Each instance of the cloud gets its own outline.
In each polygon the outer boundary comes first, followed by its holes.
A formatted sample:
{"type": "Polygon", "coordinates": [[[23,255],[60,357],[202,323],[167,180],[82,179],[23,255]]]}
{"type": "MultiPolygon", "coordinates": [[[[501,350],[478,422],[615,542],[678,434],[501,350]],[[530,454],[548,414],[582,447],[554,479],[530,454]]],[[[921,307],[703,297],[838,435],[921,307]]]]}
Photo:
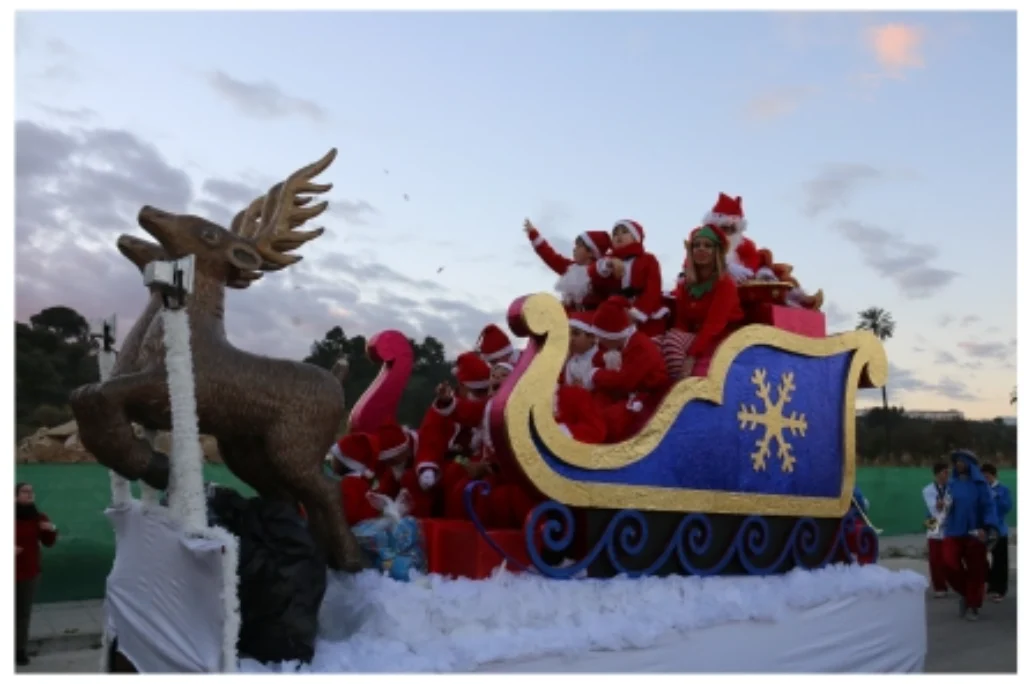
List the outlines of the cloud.
{"type": "Polygon", "coordinates": [[[965,383],[946,376],[942,377],[938,382],[931,382],[923,379],[915,372],[890,363],[887,389],[890,393],[890,397],[894,399],[903,393],[914,393],[919,392],[942,396],[955,401],[973,401],[980,398],[967,387],[965,383]]]}
{"type": "Polygon", "coordinates": [[[317,123],[325,122],[328,117],[327,111],[318,104],[310,100],[286,94],[275,84],[269,81],[249,82],[237,79],[219,70],[206,74],[206,82],[213,90],[234,106],[239,113],[258,119],[277,119],[293,116],[301,116],[317,123]]]}
{"type": "Polygon", "coordinates": [[[823,309],[829,329],[835,329],[844,327],[853,322],[853,314],[841,308],[834,301],[830,300],[825,305],[823,309]]]}
{"type": "Polygon", "coordinates": [[[961,325],[961,328],[966,328],[971,326],[976,323],[980,322],[980,317],[972,314],[973,315],[967,315],[962,317],[960,325],[961,325]]]}
{"type": "Polygon", "coordinates": [[[959,275],[953,271],[932,266],[938,255],[938,249],[930,244],[911,243],[893,232],[852,220],[836,221],[833,227],[844,238],[858,248],[865,263],[880,276],[894,282],[902,294],[911,299],[921,299],[933,296],[959,275]]]}
{"type": "Polygon", "coordinates": [[[380,213],[373,205],[364,200],[350,201],[352,200],[339,200],[341,201],[332,202],[329,210],[340,218],[352,225],[366,225],[367,218],[372,215],[380,213]]]}
{"type": "MultiPolygon", "coordinates": [[[[171,166],[155,146],[128,131],[84,127],[69,132],[30,121],[16,121],[16,317],[22,321],[47,306],[67,305],[91,319],[117,313],[124,336],[144,307],[147,296],[137,269],[119,254],[114,245],[118,233],[142,234],[135,221],[140,205],[150,204],[172,212],[192,211],[212,217],[206,210],[217,209],[227,217],[244,207],[259,190],[234,179],[208,178],[197,184],[181,169],[171,166]]],[[[301,250],[304,260],[294,266],[268,275],[245,291],[228,290],[225,311],[226,334],[240,348],[279,357],[303,358],[312,343],[338,324],[351,335],[372,334],[391,327],[417,338],[429,334],[438,338],[454,353],[471,347],[484,324],[503,321],[505,311],[483,308],[462,300],[437,282],[410,277],[372,259],[338,251],[336,233],[329,228],[324,237],[301,250]]]]}
{"type": "Polygon", "coordinates": [[[877,65],[882,71],[880,75],[890,78],[903,78],[908,70],[924,68],[925,61],[921,51],[924,40],[924,32],[921,28],[899,23],[890,23],[882,25],[869,27],[865,33],[865,41],[877,65]]]}
{"type": "Polygon", "coordinates": [[[938,327],[943,328],[947,327],[955,320],[954,316],[947,314],[942,314],[937,321],[938,327]]]}
{"type": "Polygon", "coordinates": [[[878,168],[869,165],[854,163],[828,164],[803,185],[805,196],[804,212],[808,217],[813,218],[831,209],[847,206],[854,190],[871,181],[881,178],[883,174],[878,168]]]}
{"type": "Polygon", "coordinates": [[[95,120],[98,115],[94,110],[83,107],[71,109],[56,107],[36,102],[35,106],[50,115],[70,122],[79,123],[89,123],[95,120]]]}
{"type": "Polygon", "coordinates": [[[1006,342],[978,342],[970,341],[960,342],[957,346],[969,356],[977,360],[998,362],[1005,364],[1012,364],[1016,358],[1016,338],[1006,342]]]}
{"type": "Polygon", "coordinates": [[[954,366],[959,365],[959,362],[955,356],[949,352],[941,349],[940,351],[936,352],[935,361],[936,364],[942,366],[954,366]]]}
{"type": "Polygon", "coordinates": [[[815,88],[806,86],[790,86],[762,92],[746,102],[743,109],[743,114],[746,119],[753,121],[768,121],[792,114],[798,108],[819,91],[815,88]]]}

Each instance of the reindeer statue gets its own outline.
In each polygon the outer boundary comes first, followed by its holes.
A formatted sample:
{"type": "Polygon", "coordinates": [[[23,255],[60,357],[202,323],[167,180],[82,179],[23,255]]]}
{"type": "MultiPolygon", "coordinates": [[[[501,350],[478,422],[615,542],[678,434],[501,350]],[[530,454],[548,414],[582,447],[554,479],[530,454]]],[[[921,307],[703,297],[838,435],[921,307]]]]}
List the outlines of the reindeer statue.
{"type": "MultiPolygon", "coordinates": [[[[288,253],[324,233],[322,228],[304,232],[296,229],[328,208],[326,200],[308,207],[313,195],[326,192],[333,186],[311,182],[336,158],[333,148],[324,158],[293,173],[235,216],[230,231],[199,216],[170,214],[148,206],[141,208],[138,222],[159,244],[121,235],[117,248],[141,270],[151,261],[195,255],[195,285],[188,306],[200,432],[216,437],[222,458],[230,470],[264,497],[297,500],[306,510],[313,533],[325,548],[331,568],[353,571],[363,567],[362,555],[343,515],[338,489],[325,475],[321,466],[343,416],[346,402],[341,384],[346,366],[343,360],[332,374],[309,364],[263,357],[237,349],[227,341],[224,326],[225,287],[244,288],[267,272],[288,267],[302,258],[288,253]]],[[[83,446],[103,464],[128,479],[162,489],[168,486],[169,458],[133,434],[133,421],[148,430],[170,430],[171,415],[164,358],[160,295],[153,293],[146,309],[126,338],[109,380],[77,388],[70,398],[83,446]]]]}

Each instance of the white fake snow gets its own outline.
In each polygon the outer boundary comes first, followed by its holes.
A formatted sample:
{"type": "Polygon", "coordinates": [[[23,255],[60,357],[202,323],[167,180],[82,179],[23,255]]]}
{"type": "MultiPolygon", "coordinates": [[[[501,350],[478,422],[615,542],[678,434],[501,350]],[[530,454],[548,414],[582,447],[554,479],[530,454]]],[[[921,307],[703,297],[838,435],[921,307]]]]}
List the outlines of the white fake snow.
{"type": "Polygon", "coordinates": [[[489,580],[447,579],[432,574],[411,583],[400,583],[368,571],[355,576],[331,573],[320,615],[320,634],[313,663],[296,668],[297,662],[267,666],[247,659],[238,664],[241,672],[437,672],[470,671],[484,663],[601,650],[648,649],[669,635],[737,621],[785,621],[788,612],[805,610],[829,601],[850,596],[878,596],[900,591],[925,592],[927,580],[911,570],[892,571],[878,565],[858,566],[835,565],[813,571],[796,570],[771,577],[682,577],[556,581],[534,575],[499,573],[489,580]]]}

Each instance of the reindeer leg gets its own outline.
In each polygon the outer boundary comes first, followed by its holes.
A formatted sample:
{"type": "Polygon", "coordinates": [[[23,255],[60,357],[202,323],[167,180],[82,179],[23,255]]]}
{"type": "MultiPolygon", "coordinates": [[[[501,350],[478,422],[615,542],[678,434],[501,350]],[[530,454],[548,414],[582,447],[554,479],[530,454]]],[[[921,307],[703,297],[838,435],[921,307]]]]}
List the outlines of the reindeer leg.
{"type": "Polygon", "coordinates": [[[153,449],[147,440],[136,437],[128,416],[129,408],[140,404],[142,408],[169,411],[168,391],[163,370],[153,370],[116,377],[105,382],[86,385],[71,392],[70,401],[82,445],[101,463],[129,480],[140,480],[157,489],[166,489],[169,477],[169,460],[167,455],[153,449]]]}
{"type": "Polygon", "coordinates": [[[218,445],[223,462],[233,474],[256,491],[262,498],[270,500],[293,499],[267,465],[266,458],[257,456],[264,451],[262,445],[254,444],[252,440],[233,440],[218,441],[218,445]]]}

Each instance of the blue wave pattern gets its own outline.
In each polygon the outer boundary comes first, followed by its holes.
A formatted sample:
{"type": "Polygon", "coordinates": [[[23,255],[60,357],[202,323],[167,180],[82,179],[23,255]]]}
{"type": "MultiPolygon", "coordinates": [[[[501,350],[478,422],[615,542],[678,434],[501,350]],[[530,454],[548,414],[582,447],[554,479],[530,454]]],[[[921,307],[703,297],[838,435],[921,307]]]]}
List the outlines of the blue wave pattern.
{"type": "Polygon", "coordinates": [[[547,464],[565,478],[577,481],[764,494],[822,497],[837,497],[842,490],[845,389],[852,351],[821,358],[806,357],[765,346],[753,346],[740,353],[727,371],[722,406],[695,399],[685,406],[662,441],[642,460],[613,471],[592,471],[572,466],[560,460],[541,440],[532,425],[534,444],[547,464]],[[751,454],[758,451],[757,441],[765,436],[765,427],[757,425],[742,430],[737,416],[744,405],[762,413],[765,407],[752,378],[757,369],[765,369],[765,380],[771,384],[770,400],[776,403],[783,374],[791,373],[796,385],[783,409],[784,415],[804,414],[808,428],[802,436],[784,431],[796,460],[792,472],[783,472],[777,443],[773,442],[763,470],[754,470],[751,454]]]}
{"type": "MultiPolygon", "coordinates": [[[[691,513],[683,517],[660,555],[649,567],[638,570],[626,568],[621,556],[635,557],[643,553],[649,536],[647,520],[643,513],[632,509],[620,510],[607,525],[601,537],[584,558],[564,567],[554,567],[543,561],[537,539],[539,535],[544,548],[557,553],[566,551],[572,545],[576,531],[573,517],[568,507],[556,501],[546,501],[532,510],[525,526],[525,539],[531,563],[536,572],[554,579],[573,579],[584,573],[603,554],[619,574],[635,578],[654,575],[674,556],[687,573],[696,576],[717,576],[736,558],[748,574],[758,576],[777,574],[789,559],[798,568],[813,569],[837,562],[849,562],[853,556],[866,558],[868,563],[877,563],[879,545],[877,533],[867,525],[856,529],[856,514],[852,511],[843,518],[826,554],[813,564],[808,559],[819,557],[824,539],[818,521],[811,518],[798,518],[782,549],[773,560],[763,557],[771,544],[769,525],[763,516],[747,516],[720,557],[708,558],[709,550],[713,548],[713,531],[710,517],[702,513],[691,513]],[[850,548],[847,538],[855,529],[854,548],[850,548]]],[[[474,492],[478,490],[486,496],[491,490],[485,481],[470,483],[464,493],[464,501],[472,523],[487,543],[515,569],[525,571],[530,570],[510,556],[490,536],[473,507],[474,492]]]]}

